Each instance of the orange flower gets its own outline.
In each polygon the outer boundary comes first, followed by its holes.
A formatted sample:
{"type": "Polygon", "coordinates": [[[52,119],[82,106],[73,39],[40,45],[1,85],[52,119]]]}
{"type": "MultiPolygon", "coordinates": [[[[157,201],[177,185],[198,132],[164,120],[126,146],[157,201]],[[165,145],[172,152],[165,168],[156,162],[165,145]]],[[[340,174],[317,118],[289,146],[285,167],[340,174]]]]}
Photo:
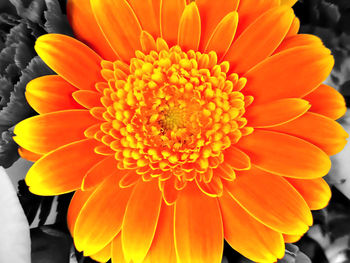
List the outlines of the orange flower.
{"type": "Polygon", "coordinates": [[[26,96],[30,104],[41,115],[25,120],[16,126],[15,132],[22,156],[37,161],[27,174],[26,181],[32,192],[41,195],[55,195],[75,191],[68,213],[68,224],[78,250],[102,262],[112,258],[112,262],[152,262],[213,263],[221,261],[224,239],[237,251],[254,261],[272,262],[284,256],[284,242],[295,242],[313,224],[310,209],[320,209],[327,205],[331,195],[329,187],[321,177],[327,174],[331,164],[328,156],[339,152],[346,143],[347,133],[334,120],[343,115],[346,110],[344,100],[332,87],[321,84],[329,74],[333,65],[333,57],[318,38],[311,35],[298,35],[299,23],[290,6],[294,1],[281,1],[231,0],[199,0],[190,3],[183,0],[90,0],[69,0],[68,5],[69,18],[79,41],[63,35],[50,34],[40,37],[36,44],[37,53],[59,75],[37,78],[28,84],[26,96]]]}

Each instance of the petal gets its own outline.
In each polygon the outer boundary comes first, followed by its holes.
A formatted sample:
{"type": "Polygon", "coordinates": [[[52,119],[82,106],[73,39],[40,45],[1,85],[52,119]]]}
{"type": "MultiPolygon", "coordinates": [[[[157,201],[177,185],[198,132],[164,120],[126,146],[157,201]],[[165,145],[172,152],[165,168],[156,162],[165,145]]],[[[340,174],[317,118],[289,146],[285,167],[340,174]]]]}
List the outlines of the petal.
{"type": "Polygon", "coordinates": [[[281,5],[285,5],[292,6],[299,0],[281,0],[281,5]]]}
{"type": "Polygon", "coordinates": [[[325,180],[321,178],[307,180],[290,178],[285,178],[301,195],[308,205],[311,210],[316,210],[321,209],[327,206],[330,200],[331,196],[331,190],[329,186],[325,180]]]}
{"type": "Polygon", "coordinates": [[[62,77],[77,88],[82,89],[95,90],[95,86],[96,82],[103,81],[103,79],[100,73],[101,67],[100,65],[101,61],[101,57],[88,47],[75,39],[68,36],[57,34],[47,34],[38,38],[35,44],[35,49],[43,61],[51,68],[62,77]]]}
{"type": "Polygon", "coordinates": [[[178,39],[178,31],[180,20],[186,5],[186,0],[161,0],[160,18],[161,20],[161,35],[163,39],[167,42],[170,47],[176,44],[178,39]]]}
{"type": "Polygon", "coordinates": [[[132,188],[127,188],[123,189],[118,187],[119,177],[112,175],[99,185],[87,201],[81,210],[77,218],[74,230],[74,240],[77,250],[80,251],[84,250],[84,255],[91,255],[96,253],[106,246],[119,232],[121,230],[122,222],[126,206],[130,196],[132,188]]]}
{"type": "Polygon", "coordinates": [[[80,213],[82,208],[93,192],[94,191],[85,191],[77,190],[74,194],[70,202],[70,203],[67,214],[67,222],[69,230],[72,236],[73,238],[74,236],[74,230],[77,218],[80,213]]]}
{"type": "Polygon", "coordinates": [[[175,177],[173,176],[171,176],[171,178],[164,182],[164,187],[162,193],[163,198],[165,202],[167,205],[171,205],[175,203],[177,199],[179,192],[176,188],[175,185],[175,177]]]}
{"type": "Polygon", "coordinates": [[[14,132],[17,136],[14,138],[17,143],[26,149],[39,154],[43,154],[53,150],[56,148],[74,141],[80,140],[85,138],[84,132],[86,128],[98,122],[87,110],[68,110],[64,111],[54,112],[36,116],[26,119],[16,125],[14,132]]]}
{"type": "Polygon", "coordinates": [[[308,178],[308,179],[321,177],[327,174],[330,169],[331,165],[329,157],[317,147],[310,143],[296,137],[281,133],[271,131],[259,130],[255,130],[252,134],[241,138],[239,142],[235,145],[249,155],[253,164],[266,171],[279,175],[296,178],[308,178]]]}
{"type": "Polygon", "coordinates": [[[322,84],[315,90],[304,97],[304,99],[308,100],[312,105],[310,111],[323,115],[332,119],[337,119],[343,116],[347,110],[344,98],[338,91],[331,87],[327,85],[322,84]]]}
{"type": "Polygon", "coordinates": [[[41,154],[37,154],[25,149],[21,147],[18,150],[19,156],[20,154],[21,158],[23,158],[30,161],[34,162],[41,158],[42,156],[41,154]]]}
{"type": "Polygon", "coordinates": [[[208,196],[199,191],[195,184],[193,182],[188,184],[186,188],[182,191],[175,204],[175,223],[174,227],[175,231],[175,247],[179,262],[184,262],[200,263],[204,262],[217,263],[221,262],[223,250],[223,228],[220,210],[217,199],[208,196]]]}
{"type": "Polygon", "coordinates": [[[109,43],[112,48],[119,56],[122,60],[129,61],[134,55],[135,51],[141,49],[139,38],[142,30],[139,22],[134,12],[126,0],[106,0],[102,1],[98,0],[90,0],[93,12],[98,23],[109,43]]]}
{"type": "Polygon", "coordinates": [[[270,127],[278,125],[284,123],[289,122],[297,118],[306,113],[311,106],[308,101],[301,99],[292,98],[288,99],[282,99],[262,104],[255,105],[253,104],[249,107],[247,109],[244,116],[248,121],[248,125],[252,127],[270,127]]]}
{"type": "Polygon", "coordinates": [[[114,239],[112,243],[112,263],[127,263],[126,259],[125,261],[124,255],[122,249],[121,237],[121,233],[119,233],[114,239]]]}
{"type": "Polygon", "coordinates": [[[308,46],[303,46],[284,51],[270,57],[257,65],[245,74],[248,81],[244,89],[246,95],[253,95],[255,104],[283,98],[301,97],[307,94],[320,85],[327,77],[330,73],[334,63],[334,59],[330,54],[328,49],[322,47],[308,46]]]}
{"type": "Polygon", "coordinates": [[[71,85],[67,82],[61,77],[56,75],[48,75],[50,76],[45,76],[34,79],[28,83],[26,87],[26,91],[25,95],[28,102],[34,110],[41,114],[57,111],[69,109],[79,109],[83,108],[72,98],[72,93],[78,89],[71,85]]]}
{"type": "Polygon", "coordinates": [[[240,1],[238,9],[239,17],[239,24],[237,29],[236,36],[237,37],[251,24],[260,16],[270,9],[275,8],[273,7],[278,7],[280,3],[280,0],[268,0],[270,1],[262,0],[243,0],[245,1],[240,1]]]}
{"type": "Polygon", "coordinates": [[[80,91],[75,91],[72,95],[75,101],[84,107],[88,109],[90,109],[94,107],[100,107],[102,106],[101,101],[102,95],[99,93],[94,91],[86,90],[78,90],[80,91]]]}
{"type": "Polygon", "coordinates": [[[223,59],[230,62],[230,71],[234,72],[240,75],[246,72],[251,68],[272,54],[282,41],[286,35],[291,25],[294,16],[291,8],[283,6],[272,9],[261,16],[245,30],[231,46],[223,59]]]}
{"type": "Polygon", "coordinates": [[[190,4],[186,6],[184,10],[179,23],[178,40],[178,45],[184,50],[197,50],[199,44],[201,32],[201,22],[199,13],[198,8],[195,2],[191,2],[190,4]]]}
{"type": "Polygon", "coordinates": [[[287,243],[294,243],[300,240],[302,236],[303,235],[289,235],[283,234],[284,242],[287,243]]]}
{"type": "MultiPolygon", "coordinates": [[[[114,155],[112,155],[102,160],[88,170],[82,182],[82,190],[86,191],[96,186],[109,176],[117,172],[121,172],[117,167],[117,162],[114,155]]],[[[127,173],[124,170],[123,173],[127,173]]]]}
{"type": "Polygon", "coordinates": [[[135,263],[142,263],[152,243],[156,228],[160,211],[162,196],[158,188],[158,184],[157,180],[153,180],[150,182],[145,182],[140,180],[135,186],[127,206],[123,222],[122,235],[122,245],[126,261],[128,262],[132,260],[135,263]]]}
{"type": "Polygon", "coordinates": [[[93,139],[86,139],[72,143],[59,148],[45,155],[40,159],[31,167],[26,176],[26,182],[29,187],[31,192],[40,195],[57,195],[70,192],[80,188],[84,176],[90,167],[94,165],[101,160],[102,156],[95,154],[93,149],[100,143],[93,139]]]}
{"type": "MultiPolygon", "coordinates": [[[[197,0],[196,2],[198,6],[199,11],[201,20],[201,27],[202,29],[200,45],[200,52],[208,45],[209,40],[218,26],[219,23],[223,21],[224,17],[233,12],[236,11],[240,0],[229,0],[231,1],[223,0],[219,0],[215,1],[209,0],[197,0]]],[[[236,22],[234,31],[235,33],[238,20],[236,22]]]]}
{"type": "Polygon", "coordinates": [[[296,17],[294,17],[292,24],[286,36],[287,37],[293,36],[298,34],[298,33],[300,29],[300,20],[296,17]]]}
{"type": "Polygon", "coordinates": [[[141,25],[142,29],[148,32],[155,38],[159,37],[160,35],[160,25],[159,14],[160,0],[145,0],[141,1],[137,0],[128,0],[128,1],[135,13],[141,25]]]}
{"type": "Polygon", "coordinates": [[[107,262],[111,257],[111,243],[110,243],[101,250],[95,254],[91,255],[89,256],[96,261],[101,262],[107,262]]]}
{"type": "Polygon", "coordinates": [[[152,244],[148,253],[145,259],[145,263],[163,262],[172,263],[177,263],[174,241],[174,229],[173,225],[174,219],[174,206],[169,206],[164,203],[162,203],[161,209],[159,217],[155,235],[152,244]]]}
{"type": "Polygon", "coordinates": [[[315,113],[308,112],[294,121],[270,128],[271,130],[295,136],[311,143],[323,150],[323,151],[329,155],[333,155],[339,152],[343,149],[347,142],[348,134],[340,124],[335,121],[331,119],[315,113]]]}
{"type": "Polygon", "coordinates": [[[225,183],[225,186],[232,198],[238,202],[243,208],[257,220],[276,231],[288,234],[303,234],[308,230],[308,226],[312,225],[312,216],[309,208],[304,200],[298,192],[287,182],[283,178],[268,173],[255,168],[250,169],[252,170],[237,172],[236,181],[225,183]]]}
{"type": "Polygon", "coordinates": [[[297,47],[304,46],[323,46],[323,44],[320,38],[316,36],[308,34],[299,34],[289,37],[285,38],[278,48],[275,50],[274,54],[290,49],[297,47]]]}
{"type": "Polygon", "coordinates": [[[251,216],[233,200],[231,196],[225,191],[222,197],[219,198],[219,203],[220,205],[223,223],[225,240],[229,243],[232,248],[251,260],[258,262],[275,262],[277,258],[283,257],[284,251],[284,243],[281,234],[267,227],[256,220],[251,216]]]}
{"type": "Polygon", "coordinates": [[[146,54],[150,53],[152,50],[156,50],[156,43],[153,37],[148,32],[144,31],[141,32],[140,41],[142,49],[142,51],[146,54]]]}
{"type": "Polygon", "coordinates": [[[105,59],[112,61],[116,61],[117,56],[111,48],[102,33],[96,21],[91,8],[90,1],[86,0],[67,0],[67,14],[69,22],[73,29],[75,34],[78,39],[86,44],[94,50],[105,59]]]}
{"type": "Polygon", "coordinates": [[[250,159],[249,156],[239,149],[233,146],[229,147],[224,153],[224,161],[226,162],[236,170],[246,170],[250,169],[251,165],[250,159]]]}
{"type": "MultiPolygon", "coordinates": [[[[207,53],[211,51],[215,51],[218,57],[219,62],[226,53],[231,45],[232,41],[233,41],[236,30],[238,23],[238,12],[231,12],[226,15],[220,22],[214,30],[207,42],[204,52],[207,53]]],[[[232,1],[226,1],[231,2],[232,1]]]]}

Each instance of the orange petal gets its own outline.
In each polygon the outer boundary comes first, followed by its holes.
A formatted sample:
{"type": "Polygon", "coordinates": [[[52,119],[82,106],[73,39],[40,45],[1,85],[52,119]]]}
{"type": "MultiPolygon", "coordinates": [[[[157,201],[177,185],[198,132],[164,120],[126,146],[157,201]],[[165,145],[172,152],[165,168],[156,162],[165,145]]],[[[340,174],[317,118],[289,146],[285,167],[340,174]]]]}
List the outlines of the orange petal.
{"type": "Polygon", "coordinates": [[[303,235],[289,235],[283,234],[283,238],[285,243],[294,243],[300,240],[302,236],[303,235]]]}
{"type": "Polygon", "coordinates": [[[166,41],[169,46],[170,47],[176,44],[178,39],[178,30],[181,17],[184,9],[186,5],[186,0],[161,0],[160,18],[161,20],[161,34],[162,38],[166,41]]]}
{"type": "MultiPolygon", "coordinates": [[[[236,30],[238,23],[238,12],[231,12],[226,15],[220,22],[214,30],[212,34],[206,44],[204,52],[207,53],[210,51],[215,51],[217,54],[219,62],[226,53],[231,45],[232,41],[233,41],[236,30]]],[[[225,1],[231,3],[231,1],[225,1]]]]}
{"type": "Polygon", "coordinates": [[[307,180],[290,178],[285,178],[301,195],[308,205],[311,210],[316,210],[321,209],[327,206],[331,197],[331,191],[329,186],[325,180],[321,178],[307,180]]]}
{"type": "Polygon", "coordinates": [[[117,172],[121,172],[117,167],[117,162],[114,155],[107,157],[99,162],[88,170],[82,182],[82,190],[86,191],[96,186],[109,176],[117,172]]]}
{"type": "Polygon", "coordinates": [[[231,196],[250,214],[257,220],[276,231],[288,234],[303,234],[308,230],[308,226],[312,225],[312,216],[309,208],[304,200],[298,192],[287,182],[282,178],[254,168],[250,170],[237,172],[237,178],[232,182],[225,182],[225,186],[231,196]]]}
{"type": "Polygon", "coordinates": [[[320,38],[316,36],[308,34],[300,34],[296,35],[285,38],[278,48],[275,50],[274,54],[290,49],[297,47],[304,46],[323,46],[323,44],[320,38]]]}
{"type": "Polygon", "coordinates": [[[86,110],[69,110],[65,111],[54,112],[36,116],[26,119],[16,125],[14,132],[17,135],[14,139],[19,145],[33,152],[40,154],[44,154],[55,149],[56,148],[74,141],[80,140],[85,138],[84,132],[86,128],[96,123],[98,121],[86,110]]]}
{"type": "Polygon", "coordinates": [[[222,258],[223,246],[223,228],[220,210],[217,199],[208,196],[199,191],[194,182],[187,184],[186,188],[180,194],[175,204],[175,223],[174,227],[175,231],[175,247],[178,258],[183,262],[201,262],[220,263],[222,258]]]}
{"type": "Polygon", "coordinates": [[[141,1],[137,0],[128,0],[137,17],[140,22],[142,29],[148,32],[155,38],[159,37],[160,35],[160,27],[159,12],[160,4],[161,0],[145,0],[141,1]]]}
{"type": "Polygon", "coordinates": [[[121,237],[121,233],[119,233],[114,239],[112,243],[112,262],[115,263],[127,263],[127,262],[124,257],[124,255],[122,249],[121,237]]]}
{"type": "Polygon", "coordinates": [[[84,255],[91,255],[96,253],[108,244],[120,231],[126,206],[130,196],[132,188],[123,189],[118,187],[119,177],[112,175],[99,185],[85,204],[77,218],[74,230],[74,240],[77,250],[80,251],[84,250],[84,255]]]}
{"type": "Polygon", "coordinates": [[[152,244],[146,257],[144,262],[147,263],[162,262],[171,263],[175,263],[177,262],[175,250],[174,239],[174,206],[169,206],[163,203],[161,209],[159,217],[155,235],[152,244]]]}
{"type": "Polygon", "coordinates": [[[217,170],[212,171],[215,173],[223,179],[229,181],[233,181],[236,177],[234,169],[228,164],[224,162],[225,163],[220,164],[217,169],[217,170]]]}
{"type": "Polygon", "coordinates": [[[198,8],[195,2],[191,2],[190,4],[186,6],[183,12],[179,23],[178,36],[178,43],[180,47],[184,50],[197,50],[199,44],[201,32],[201,22],[199,13],[198,8]]]}
{"type": "Polygon", "coordinates": [[[315,113],[308,112],[294,121],[270,128],[270,129],[279,132],[289,134],[307,141],[310,142],[321,149],[329,155],[333,155],[339,152],[343,149],[347,142],[348,134],[340,124],[335,121],[331,119],[315,113]]]}
{"type": "Polygon", "coordinates": [[[267,102],[273,100],[284,98],[302,97],[318,87],[327,77],[330,73],[334,64],[334,60],[327,48],[316,46],[304,46],[296,48],[290,49],[270,57],[257,65],[244,75],[248,80],[244,90],[246,95],[252,95],[254,98],[254,104],[267,102]]]}
{"type": "Polygon", "coordinates": [[[102,159],[102,157],[94,153],[93,149],[99,144],[96,140],[90,139],[86,139],[72,143],[59,148],[45,155],[34,164],[27,173],[25,181],[30,188],[30,192],[40,195],[57,195],[70,192],[80,188],[84,176],[89,168],[94,165],[102,159]]]}
{"type": "Polygon", "coordinates": [[[107,262],[111,257],[111,243],[110,243],[101,250],[95,254],[91,255],[89,256],[96,261],[101,262],[107,262]]]}
{"type": "Polygon", "coordinates": [[[281,0],[281,5],[285,5],[292,6],[299,0],[281,0]]]}
{"type": "Polygon", "coordinates": [[[156,43],[153,37],[148,32],[144,31],[141,32],[140,41],[142,49],[143,52],[147,54],[151,52],[149,51],[156,50],[156,43]]]}
{"type": "Polygon", "coordinates": [[[286,37],[288,37],[292,36],[297,35],[300,29],[300,20],[296,17],[294,17],[292,24],[287,34],[286,33],[286,37]]]}
{"type": "Polygon", "coordinates": [[[237,29],[236,36],[237,37],[251,24],[260,16],[270,9],[276,7],[278,7],[280,3],[280,0],[268,0],[270,1],[262,0],[243,0],[245,1],[240,1],[238,9],[239,17],[239,24],[237,29]]]}
{"type": "Polygon", "coordinates": [[[90,109],[94,107],[98,107],[102,106],[101,101],[101,97],[102,97],[100,93],[94,91],[84,90],[81,90],[74,92],[72,95],[76,102],[88,109],[90,109]]]}
{"type": "Polygon", "coordinates": [[[287,123],[297,118],[306,113],[311,106],[308,101],[301,99],[291,98],[289,99],[283,99],[277,100],[263,104],[254,105],[254,104],[247,108],[246,112],[244,116],[248,121],[248,125],[252,127],[270,127],[278,125],[283,123],[287,123]]]}
{"type": "Polygon", "coordinates": [[[19,156],[20,154],[21,158],[23,158],[30,161],[34,162],[41,158],[42,156],[41,154],[37,154],[21,147],[18,150],[19,156]]]}
{"type": "Polygon", "coordinates": [[[82,208],[93,192],[94,191],[85,191],[77,190],[74,194],[70,202],[67,215],[67,222],[69,230],[72,236],[74,237],[74,231],[76,220],[81,211],[82,208]]]}
{"type": "MultiPolygon", "coordinates": [[[[199,11],[201,20],[202,29],[200,45],[199,49],[202,51],[208,44],[209,39],[210,39],[217,27],[220,21],[222,22],[223,18],[234,11],[236,11],[240,0],[229,0],[231,1],[223,0],[219,0],[215,1],[209,0],[197,0],[196,2],[198,6],[199,11]]],[[[236,24],[234,31],[236,31],[236,24]]],[[[236,23],[237,25],[237,20],[236,23]]]]}
{"type": "Polygon", "coordinates": [[[246,72],[251,68],[272,54],[273,52],[283,40],[291,25],[294,16],[292,9],[283,6],[272,9],[261,16],[245,30],[231,46],[223,59],[230,62],[230,70],[240,75],[246,72]]]}
{"type": "Polygon", "coordinates": [[[28,83],[26,87],[26,91],[25,95],[28,102],[34,110],[41,114],[57,111],[69,109],[79,109],[83,108],[79,104],[75,102],[71,94],[78,89],[71,85],[67,82],[61,77],[56,75],[49,75],[34,79],[28,83]]]}
{"type": "Polygon", "coordinates": [[[277,258],[282,258],[284,254],[284,243],[281,234],[267,227],[256,220],[251,216],[233,200],[231,196],[225,191],[222,197],[219,198],[224,230],[224,236],[226,240],[232,248],[251,260],[258,262],[275,262],[277,258]]]}
{"type": "Polygon", "coordinates": [[[123,61],[129,61],[134,55],[135,51],[141,49],[139,38],[142,30],[139,22],[134,12],[126,0],[106,0],[102,1],[98,0],[91,0],[91,6],[97,21],[104,34],[112,48],[120,57],[123,61]]]}
{"type": "Polygon", "coordinates": [[[145,182],[140,180],[135,186],[127,206],[123,222],[122,233],[122,245],[126,262],[132,261],[136,263],[142,263],[152,243],[156,228],[160,211],[162,196],[158,188],[158,183],[156,179],[149,182],[145,182]]]}
{"type": "Polygon", "coordinates": [[[171,176],[171,178],[164,182],[164,187],[162,193],[163,198],[165,202],[167,205],[171,205],[175,203],[177,199],[179,192],[175,187],[175,177],[173,176],[171,176]]]}
{"type": "Polygon", "coordinates": [[[278,175],[296,178],[306,178],[304,179],[318,178],[324,176],[329,172],[331,165],[330,159],[322,150],[310,143],[296,137],[281,133],[271,131],[259,130],[255,130],[252,134],[241,138],[236,146],[241,149],[250,156],[252,163],[262,169],[278,175]]]}
{"type": "Polygon", "coordinates": [[[251,165],[250,159],[249,156],[239,149],[233,146],[229,147],[224,153],[224,161],[226,162],[236,170],[246,170],[250,169],[251,165]]]}
{"type": "Polygon", "coordinates": [[[68,19],[74,31],[75,35],[78,39],[86,44],[94,50],[105,59],[112,61],[116,61],[117,56],[111,48],[102,33],[96,21],[91,8],[90,1],[86,0],[67,0],[67,13],[68,19]]]}
{"type": "Polygon", "coordinates": [[[307,100],[311,103],[311,107],[310,111],[323,115],[332,119],[337,119],[343,116],[347,110],[344,98],[338,91],[331,87],[327,85],[322,84],[315,90],[304,97],[307,100]]]}
{"type": "Polygon", "coordinates": [[[73,38],[64,35],[56,34],[47,34],[38,38],[35,44],[35,49],[43,61],[51,68],[62,77],[77,88],[85,90],[95,90],[95,83],[103,80],[103,79],[100,73],[101,68],[100,64],[102,58],[87,46],[73,38]]]}

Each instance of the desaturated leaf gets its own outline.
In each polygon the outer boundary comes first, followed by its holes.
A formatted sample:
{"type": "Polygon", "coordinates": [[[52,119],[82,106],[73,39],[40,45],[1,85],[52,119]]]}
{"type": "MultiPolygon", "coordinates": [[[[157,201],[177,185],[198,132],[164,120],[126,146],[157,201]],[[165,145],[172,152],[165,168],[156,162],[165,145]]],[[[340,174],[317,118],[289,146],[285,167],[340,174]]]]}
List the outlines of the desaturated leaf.
{"type": "Polygon", "coordinates": [[[32,263],[69,263],[70,255],[70,250],[72,243],[72,241],[69,235],[51,226],[41,226],[43,227],[31,229],[32,245],[32,263]]]}
{"type": "MultiPolygon", "coordinates": [[[[349,163],[350,157],[350,144],[348,143],[343,150],[339,153],[331,157],[332,163],[332,168],[330,172],[329,181],[337,188],[346,196],[350,199],[350,161],[349,163]]],[[[347,112],[343,119],[341,123],[347,132],[350,133],[350,111],[347,112]]]]}
{"type": "Polygon", "coordinates": [[[30,242],[29,227],[28,223],[18,199],[14,188],[8,176],[3,168],[0,168],[0,262],[30,263],[30,242]]]}
{"type": "Polygon", "coordinates": [[[46,4],[48,10],[44,12],[46,20],[45,27],[48,33],[58,33],[67,35],[71,36],[75,36],[66,16],[62,14],[61,8],[59,2],[56,0],[45,0],[46,4]]]}

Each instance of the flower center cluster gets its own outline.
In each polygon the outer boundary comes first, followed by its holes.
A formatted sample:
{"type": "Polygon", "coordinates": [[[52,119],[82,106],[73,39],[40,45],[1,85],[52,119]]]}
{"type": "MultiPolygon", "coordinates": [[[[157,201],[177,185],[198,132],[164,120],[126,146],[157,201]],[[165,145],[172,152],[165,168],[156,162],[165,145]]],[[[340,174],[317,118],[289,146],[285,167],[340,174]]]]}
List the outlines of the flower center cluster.
{"type": "Polygon", "coordinates": [[[178,45],[168,49],[166,48],[158,52],[152,51],[147,55],[137,50],[135,58],[131,59],[130,65],[120,61],[102,63],[102,73],[107,83],[97,83],[96,87],[104,95],[101,101],[105,107],[103,115],[105,122],[100,126],[103,133],[100,137],[110,136],[101,140],[113,150],[118,161],[120,169],[135,169],[146,180],[157,177],[161,180],[166,180],[173,176],[180,182],[185,183],[197,177],[206,178],[212,176],[212,169],[217,167],[224,161],[223,151],[238,141],[247,122],[243,116],[246,105],[252,102],[252,97],[245,97],[240,91],[246,83],[246,79],[240,78],[235,74],[228,74],[229,68],[229,62],[218,63],[216,53],[212,52],[205,54],[191,50],[184,53],[178,45]]]}

